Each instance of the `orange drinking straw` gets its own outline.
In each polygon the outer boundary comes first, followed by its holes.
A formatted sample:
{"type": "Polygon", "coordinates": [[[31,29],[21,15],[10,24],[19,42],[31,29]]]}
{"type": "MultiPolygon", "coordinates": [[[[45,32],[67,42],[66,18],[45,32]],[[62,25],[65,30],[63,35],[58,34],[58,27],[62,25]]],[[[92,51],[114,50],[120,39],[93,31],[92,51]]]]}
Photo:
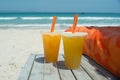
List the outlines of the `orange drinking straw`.
{"type": "Polygon", "coordinates": [[[52,22],[51,31],[49,32],[54,32],[54,31],[56,20],[56,18],[58,17],[54,16],[52,22]]]}
{"type": "Polygon", "coordinates": [[[73,28],[72,33],[75,33],[76,32],[76,28],[78,20],[78,15],[76,14],[74,15],[73,28]]]}

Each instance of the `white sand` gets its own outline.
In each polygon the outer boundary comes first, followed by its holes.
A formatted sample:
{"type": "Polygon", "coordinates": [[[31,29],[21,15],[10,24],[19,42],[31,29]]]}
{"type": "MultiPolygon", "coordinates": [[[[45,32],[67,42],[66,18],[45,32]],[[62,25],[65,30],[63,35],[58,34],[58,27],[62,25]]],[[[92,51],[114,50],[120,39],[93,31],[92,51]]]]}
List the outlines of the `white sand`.
{"type": "MultiPolygon", "coordinates": [[[[37,29],[20,29],[22,30],[18,29],[0,29],[0,80],[17,80],[18,77],[22,68],[26,62],[28,58],[31,53],[36,54],[43,54],[43,46],[42,42],[41,33],[39,33],[43,30],[37,29]]],[[[60,52],[64,51],[62,49],[64,48],[60,48],[60,52]]]]}

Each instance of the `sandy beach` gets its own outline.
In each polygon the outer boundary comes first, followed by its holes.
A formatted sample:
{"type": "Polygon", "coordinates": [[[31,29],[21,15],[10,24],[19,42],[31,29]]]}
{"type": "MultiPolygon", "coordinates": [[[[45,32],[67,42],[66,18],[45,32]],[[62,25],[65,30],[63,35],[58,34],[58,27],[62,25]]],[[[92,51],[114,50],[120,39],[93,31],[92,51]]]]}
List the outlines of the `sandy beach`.
{"type": "MultiPolygon", "coordinates": [[[[43,54],[43,46],[42,42],[41,31],[42,31],[44,30],[36,29],[0,29],[0,80],[16,80],[18,77],[20,73],[30,54],[43,54]]],[[[63,47],[62,49],[62,44],[60,48],[60,52],[61,54],[63,47]]]]}

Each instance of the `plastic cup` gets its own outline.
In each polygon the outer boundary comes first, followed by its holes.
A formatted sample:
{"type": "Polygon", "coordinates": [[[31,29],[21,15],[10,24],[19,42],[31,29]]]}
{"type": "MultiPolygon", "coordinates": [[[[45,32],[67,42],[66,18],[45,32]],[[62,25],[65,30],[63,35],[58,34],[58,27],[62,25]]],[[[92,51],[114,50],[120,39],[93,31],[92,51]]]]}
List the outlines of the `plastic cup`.
{"type": "Polygon", "coordinates": [[[65,62],[66,68],[71,69],[76,69],[80,68],[80,65],[82,53],[84,41],[84,37],[88,34],[84,32],[77,32],[73,34],[74,33],[68,32],[64,32],[62,35],[63,42],[64,52],[65,62]]]}
{"type": "Polygon", "coordinates": [[[59,49],[61,37],[60,33],[50,32],[46,32],[42,33],[43,42],[44,52],[45,61],[48,62],[54,62],[52,63],[57,62],[59,49]]]}

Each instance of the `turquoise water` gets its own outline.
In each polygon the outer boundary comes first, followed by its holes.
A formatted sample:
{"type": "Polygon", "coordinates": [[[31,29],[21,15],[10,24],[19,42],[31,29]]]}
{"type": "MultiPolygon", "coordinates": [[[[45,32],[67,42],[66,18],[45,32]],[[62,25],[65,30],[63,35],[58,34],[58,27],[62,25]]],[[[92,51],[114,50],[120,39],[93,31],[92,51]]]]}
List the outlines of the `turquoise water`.
{"type": "MultiPolygon", "coordinates": [[[[0,13],[0,27],[3,28],[7,28],[5,27],[10,28],[36,28],[47,29],[51,27],[51,24],[53,16],[57,16],[56,29],[63,29],[67,28],[72,25],[73,21],[73,17],[75,13],[0,13]]],[[[79,17],[78,20],[78,26],[86,25],[87,26],[120,26],[120,13],[77,13],[79,17]]]]}

